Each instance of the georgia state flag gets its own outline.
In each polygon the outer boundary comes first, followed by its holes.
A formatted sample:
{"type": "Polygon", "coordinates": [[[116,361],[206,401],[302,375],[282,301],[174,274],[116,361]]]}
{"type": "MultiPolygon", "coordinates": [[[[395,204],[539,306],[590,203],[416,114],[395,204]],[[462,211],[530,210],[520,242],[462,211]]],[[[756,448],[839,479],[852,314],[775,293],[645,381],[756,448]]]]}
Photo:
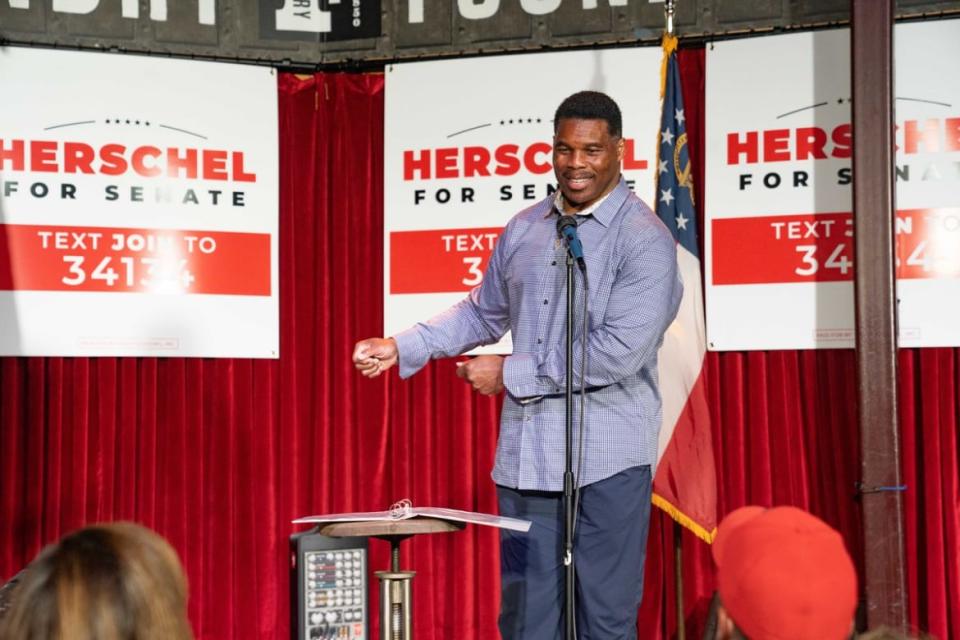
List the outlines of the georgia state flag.
{"type": "Polygon", "coordinates": [[[701,273],[691,165],[687,146],[686,119],[676,56],[676,37],[664,35],[663,104],[659,138],[655,212],[676,238],[678,264],[684,284],[684,295],[676,318],[666,333],[659,355],[659,378],[663,404],[663,422],[660,434],[658,462],[653,488],[655,504],[707,542],[712,542],[717,523],[716,477],[709,412],[706,401],[704,366],[706,346],[701,273]]]}

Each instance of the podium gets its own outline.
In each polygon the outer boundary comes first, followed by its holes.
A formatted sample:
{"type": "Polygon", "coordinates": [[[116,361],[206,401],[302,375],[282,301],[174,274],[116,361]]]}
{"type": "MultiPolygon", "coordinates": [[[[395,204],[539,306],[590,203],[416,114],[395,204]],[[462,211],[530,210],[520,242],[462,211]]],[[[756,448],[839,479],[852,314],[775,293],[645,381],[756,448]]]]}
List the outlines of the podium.
{"type": "Polygon", "coordinates": [[[412,587],[411,582],[416,572],[402,570],[400,562],[400,543],[415,534],[442,533],[463,530],[465,523],[430,517],[419,517],[403,520],[379,521],[335,522],[319,526],[318,533],[331,537],[371,537],[388,541],[391,546],[390,570],[375,572],[380,584],[380,640],[412,640],[412,587]]]}
{"type": "Polygon", "coordinates": [[[390,570],[375,572],[380,582],[380,640],[412,640],[412,613],[411,582],[416,572],[400,569],[400,542],[414,535],[452,532],[461,530],[469,523],[527,532],[531,525],[530,521],[445,508],[415,507],[406,499],[393,505],[389,511],[348,513],[320,515],[296,519],[294,523],[316,525],[318,534],[332,538],[345,537],[372,537],[388,541],[391,546],[390,570]]]}

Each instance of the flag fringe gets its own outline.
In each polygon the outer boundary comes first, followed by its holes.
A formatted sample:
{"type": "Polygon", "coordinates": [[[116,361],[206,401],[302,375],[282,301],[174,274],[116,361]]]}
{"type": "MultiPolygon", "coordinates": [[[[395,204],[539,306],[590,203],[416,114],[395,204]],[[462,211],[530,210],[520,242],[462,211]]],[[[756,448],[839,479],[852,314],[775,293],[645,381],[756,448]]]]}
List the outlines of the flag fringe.
{"type": "Polygon", "coordinates": [[[660,94],[661,100],[665,95],[667,76],[668,63],[670,56],[677,50],[678,41],[677,37],[669,34],[664,33],[662,40],[663,55],[661,64],[660,83],[660,94]]]}
{"type": "Polygon", "coordinates": [[[673,519],[681,525],[689,530],[695,535],[707,543],[711,545],[717,532],[716,528],[709,532],[702,526],[681,511],[675,506],[658,494],[654,493],[652,497],[653,504],[668,514],[673,519]]]}

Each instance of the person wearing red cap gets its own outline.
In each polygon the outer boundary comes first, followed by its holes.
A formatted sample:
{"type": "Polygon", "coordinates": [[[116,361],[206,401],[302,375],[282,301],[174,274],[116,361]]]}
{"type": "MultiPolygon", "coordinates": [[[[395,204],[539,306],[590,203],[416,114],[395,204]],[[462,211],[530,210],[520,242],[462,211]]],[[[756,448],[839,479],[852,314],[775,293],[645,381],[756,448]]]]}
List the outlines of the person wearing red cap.
{"type": "Polygon", "coordinates": [[[721,522],[712,549],[717,568],[719,602],[715,640],[742,638],[753,640],[844,640],[852,636],[857,597],[857,579],[853,562],[839,533],[821,520],[796,507],[779,507],[767,509],[754,505],[735,510],[721,522]]]}

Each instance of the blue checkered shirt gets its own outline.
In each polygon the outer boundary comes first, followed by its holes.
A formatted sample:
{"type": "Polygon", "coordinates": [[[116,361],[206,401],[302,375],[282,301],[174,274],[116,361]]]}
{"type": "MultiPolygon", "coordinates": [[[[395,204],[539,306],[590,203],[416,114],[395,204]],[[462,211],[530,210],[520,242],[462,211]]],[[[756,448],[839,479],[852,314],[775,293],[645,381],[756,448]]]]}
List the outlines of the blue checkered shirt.
{"type": "MultiPolygon", "coordinates": [[[[478,346],[497,342],[508,330],[512,332],[513,354],[505,358],[503,374],[506,393],[492,478],[497,484],[514,488],[561,492],[565,457],[565,384],[566,248],[557,240],[557,213],[552,195],[515,216],[506,226],[493,251],[483,280],[465,299],[444,312],[395,336],[398,345],[400,377],[410,377],[432,358],[456,356],[478,346]]],[[[664,333],[677,312],[683,291],[677,268],[675,242],[669,231],[621,179],[619,185],[577,229],[584,248],[590,287],[587,350],[585,433],[580,486],[596,482],[636,465],[655,465],[662,412],[657,373],[657,354],[664,333]]],[[[574,384],[580,384],[583,282],[579,276],[575,303],[574,384]]],[[[580,394],[575,397],[574,463],[576,472],[580,394]]]]}

